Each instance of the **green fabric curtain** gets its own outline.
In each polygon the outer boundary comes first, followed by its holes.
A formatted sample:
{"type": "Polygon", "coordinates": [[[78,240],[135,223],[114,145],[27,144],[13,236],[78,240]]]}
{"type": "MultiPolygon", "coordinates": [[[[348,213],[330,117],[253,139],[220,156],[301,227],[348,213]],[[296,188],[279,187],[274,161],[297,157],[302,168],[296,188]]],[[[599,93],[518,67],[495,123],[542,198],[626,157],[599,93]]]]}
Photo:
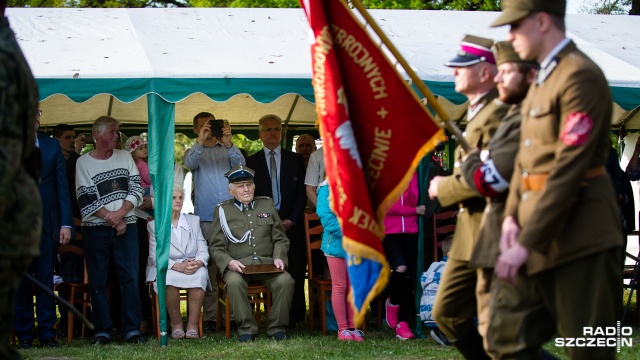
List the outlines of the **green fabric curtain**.
{"type": "MultiPolygon", "coordinates": [[[[424,218],[422,221],[418,221],[419,230],[418,247],[416,267],[415,278],[415,308],[416,320],[414,332],[417,338],[424,338],[425,336],[423,323],[420,318],[420,304],[422,293],[422,287],[420,279],[425,269],[424,241],[425,237],[424,218]]],[[[417,169],[418,173],[419,199],[417,204],[426,204],[425,196],[427,192],[429,180],[429,162],[433,153],[431,151],[422,159],[417,169]]]]}
{"type": "Polygon", "coordinates": [[[157,244],[156,250],[157,282],[161,339],[160,346],[167,346],[167,336],[166,301],[165,291],[166,287],[166,275],[168,263],[171,234],[171,211],[174,177],[174,139],[175,117],[175,105],[164,100],[156,94],[147,95],[149,123],[149,154],[148,158],[150,177],[155,191],[154,198],[155,227],[157,244]]]}

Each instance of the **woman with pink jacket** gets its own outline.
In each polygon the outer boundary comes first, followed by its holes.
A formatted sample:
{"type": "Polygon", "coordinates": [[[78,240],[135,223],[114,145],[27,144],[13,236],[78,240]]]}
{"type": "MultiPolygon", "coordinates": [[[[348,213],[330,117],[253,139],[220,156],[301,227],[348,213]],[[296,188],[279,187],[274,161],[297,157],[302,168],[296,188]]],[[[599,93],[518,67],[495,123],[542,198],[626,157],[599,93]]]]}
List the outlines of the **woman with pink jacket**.
{"type": "Polygon", "coordinates": [[[412,291],[414,287],[414,275],[416,267],[418,244],[418,222],[419,216],[424,215],[426,209],[425,205],[418,205],[419,192],[417,174],[414,174],[408,188],[397,202],[387,212],[384,222],[386,236],[383,242],[386,257],[392,270],[388,286],[390,296],[385,302],[386,314],[386,319],[389,326],[395,329],[397,338],[404,340],[415,338],[407,323],[413,302],[412,291]]]}

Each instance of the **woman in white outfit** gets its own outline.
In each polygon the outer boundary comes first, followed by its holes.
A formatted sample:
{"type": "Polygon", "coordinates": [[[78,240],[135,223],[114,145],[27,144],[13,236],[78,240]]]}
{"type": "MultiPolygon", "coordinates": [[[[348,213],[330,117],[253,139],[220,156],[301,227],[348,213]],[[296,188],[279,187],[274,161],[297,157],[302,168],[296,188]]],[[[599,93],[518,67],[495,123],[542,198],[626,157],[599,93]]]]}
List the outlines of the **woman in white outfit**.
{"type": "MultiPolygon", "coordinates": [[[[170,319],[172,334],[172,338],[199,338],[198,328],[199,318],[206,289],[210,285],[206,266],[209,259],[209,255],[207,243],[203,236],[199,225],[200,221],[199,217],[194,215],[182,214],[183,198],[184,192],[180,186],[174,186],[173,192],[170,251],[166,279],[166,304],[170,319]],[[179,289],[187,289],[188,309],[187,329],[185,334],[180,311],[179,289]]],[[[150,237],[148,266],[147,271],[147,281],[154,281],[154,289],[157,293],[156,276],[156,245],[155,222],[151,221],[148,225],[148,229],[150,237]]]]}

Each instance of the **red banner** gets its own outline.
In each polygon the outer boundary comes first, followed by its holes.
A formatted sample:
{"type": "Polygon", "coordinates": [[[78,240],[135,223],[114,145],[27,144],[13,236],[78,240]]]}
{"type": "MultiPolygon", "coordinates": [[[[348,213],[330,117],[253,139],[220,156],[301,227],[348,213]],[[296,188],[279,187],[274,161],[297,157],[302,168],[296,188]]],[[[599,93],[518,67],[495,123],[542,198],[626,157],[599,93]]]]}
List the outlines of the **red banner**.
{"type": "Polygon", "coordinates": [[[339,0],[302,0],[313,35],[311,50],[316,108],[320,121],[320,129],[323,140],[325,165],[332,197],[332,208],[341,224],[343,235],[343,246],[348,254],[347,262],[351,287],[350,298],[356,309],[356,324],[362,325],[367,306],[386,286],[390,270],[384,254],[381,240],[384,236],[383,220],[387,210],[396,202],[409,183],[419,162],[425,154],[444,138],[444,134],[434,122],[431,115],[413,91],[343,2],[339,0]]]}

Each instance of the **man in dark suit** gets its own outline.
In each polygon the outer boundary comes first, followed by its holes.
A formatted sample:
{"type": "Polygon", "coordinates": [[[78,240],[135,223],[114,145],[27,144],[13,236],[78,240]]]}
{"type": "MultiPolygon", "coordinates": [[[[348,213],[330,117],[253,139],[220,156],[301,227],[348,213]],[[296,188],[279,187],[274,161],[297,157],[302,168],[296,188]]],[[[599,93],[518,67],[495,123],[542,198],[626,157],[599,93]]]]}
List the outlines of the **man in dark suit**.
{"type": "Polygon", "coordinates": [[[304,277],[306,269],[306,253],[304,239],[303,217],[307,199],[304,186],[305,170],[302,156],[280,147],[282,136],[282,119],[272,113],[259,118],[259,138],[263,141],[264,149],[247,158],[247,166],[255,170],[255,196],[267,196],[273,199],[290,243],[288,255],[289,262],[288,271],[295,281],[293,300],[290,315],[290,326],[294,326],[298,322],[304,319],[306,308],[304,292],[304,277]]]}
{"type": "MultiPolygon", "coordinates": [[[[64,158],[58,141],[44,134],[38,134],[36,144],[42,152],[42,171],[39,189],[42,202],[42,231],[40,241],[40,255],[34,258],[32,263],[27,271],[32,274],[41,282],[53,290],[53,272],[57,243],[64,244],[69,242],[71,235],[72,218],[70,200],[68,189],[64,158]]],[[[16,295],[15,320],[15,332],[21,348],[26,349],[31,348],[34,337],[33,330],[34,325],[32,291],[32,283],[23,279],[16,295]]],[[[38,334],[41,347],[60,347],[55,338],[56,313],[54,300],[38,289],[36,293],[36,313],[38,321],[38,334]]],[[[36,128],[40,125],[40,113],[36,117],[36,128]]]]}

